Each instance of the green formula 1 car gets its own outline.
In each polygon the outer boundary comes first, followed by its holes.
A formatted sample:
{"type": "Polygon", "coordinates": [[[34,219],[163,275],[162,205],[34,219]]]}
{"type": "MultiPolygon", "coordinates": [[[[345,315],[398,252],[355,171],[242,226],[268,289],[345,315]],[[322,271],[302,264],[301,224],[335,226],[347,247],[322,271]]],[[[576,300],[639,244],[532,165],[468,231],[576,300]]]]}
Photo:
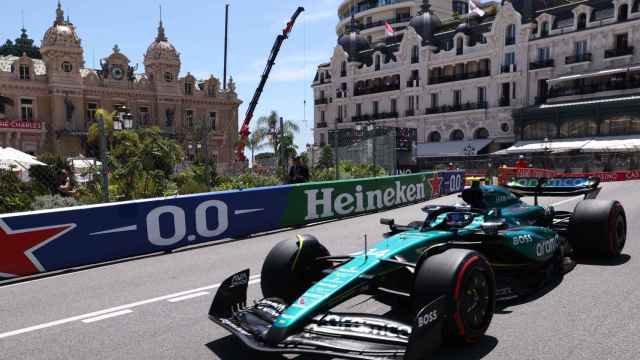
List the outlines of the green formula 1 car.
{"type": "Polygon", "coordinates": [[[247,305],[248,270],[237,273],[223,282],[214,299],[209,312],[210,319],[229,331],[252,349],[265,352],[296,354],[312,354],[351,359],[422,359],[446,341],[476,342],[483,336],[491,321],[497,302],[510,301],[533,295],[574,267],[573,256],[617,257],[622,252],[626,238],[626,219],[623,207],[616,201],[594,200],[599,191],[599,180],[590,178],[557,178],[551,179],[520,179],[502,187],[481,185],[477,182],[461,193],[465,204],[452,206],[425,206],[425,219],[406,226],[395,225],[393,219],[381,219],[390,229],[384,239],[358,255],[334,256],[311,234],[278,243],[266,257],[261,274],[263,300],[247,305]],[[385,315],[336,312],[336,306],[359,295],[367,295],[391,308],[385,315]],[[536,205],[541,196],[585,196],[570,213],[536,205]],[[535,195],[535,205],[526,204],[519,198],[525,195],[535,195]]]}

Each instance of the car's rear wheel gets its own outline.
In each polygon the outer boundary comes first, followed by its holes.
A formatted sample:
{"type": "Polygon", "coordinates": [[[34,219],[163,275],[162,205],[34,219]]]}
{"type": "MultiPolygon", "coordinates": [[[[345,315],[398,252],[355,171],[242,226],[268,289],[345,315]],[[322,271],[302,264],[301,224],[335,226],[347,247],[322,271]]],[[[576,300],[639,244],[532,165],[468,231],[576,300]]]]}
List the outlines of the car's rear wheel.
{"type": "Polygon", "coordinates": [[[328,250],[312,235],[298,235],[296,239],[281,241],[270,251],[265,260],[261,272],[261,285],[263,296],[267,298],[279,298],[290,304],[301,295],[316,281],[320,280],[323,276],[323,270],[327,268],[329,264],[324,261],[317,261],[317,258],[331,255],[328,250]]]}
{"type": "Polygon", "coordinates": [[[607,257],[617,257],[622,251],[626,242],[627,224],[625,212],[622,206],[618,201],[598,200],[583,200],[576,205],[569,227],[569,240],[572,247],[577,255],[591,255],[607,257]]]}
{"type": "Polygon", "coordinates": [[[468,342],[476,342],[484,335],[492,319],[495,308],[495,293],[496,289],[494,274],[487,260],[479,252],[463,249],[452,249],[425,259],[421,262],[416,270],[413,293],[412,292],[414,311],[418,311],[424,306],[442,295],[446,296],[447,319],[444,328],[444,338],[448,340],[464,340],[468,342]]]}

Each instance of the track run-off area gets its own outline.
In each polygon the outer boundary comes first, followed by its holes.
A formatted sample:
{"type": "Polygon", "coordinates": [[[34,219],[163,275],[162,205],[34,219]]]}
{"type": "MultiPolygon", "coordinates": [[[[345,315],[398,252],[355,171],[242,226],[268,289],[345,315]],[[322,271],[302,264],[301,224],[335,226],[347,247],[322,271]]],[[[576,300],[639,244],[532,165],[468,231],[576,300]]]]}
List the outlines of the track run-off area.
{"type": "MultiPolygon", "coordinates": [[[[247,268],[251,269],[249,299],[261,298],[259,276],[264,257],[278,241],[303,233],[313,234],[335,255],[348,254],[363,250],[363,235],[367,234],[370,243],[381,240],[386,227],[379,224],[380,217],[392,217],[400,224],[423,219],[420,208],[426,204],[453,204],[461,201],[456,194],[420,204],[373,214],[259,235],[244,239],[226,241],[74,271],[9,283],[0,283],[0,359],[285,359],[280,356],[269,356],[250,352],[207,318],[208,308],[219,285],[228,275],[247,268]]],[[[599,198],[620,200],[625,208],[628,222],[627,243],[622,256],[614,262],[582,262],[554,288],[532,301],[502,309],[496,314],[486,336],[477,344],[465,347],[443,347],[433,358],[443,359],[640,359],[639,333],[640,321],[640,181],[604,183],[599,198]]],[[[582,197],[562,198],[540,198],[541,205],[553,205],[559,210],[571,210],[582,197]]],[[[358,305],[357,311],[376,311],[380,305],[373,302],[358,305]]]]}

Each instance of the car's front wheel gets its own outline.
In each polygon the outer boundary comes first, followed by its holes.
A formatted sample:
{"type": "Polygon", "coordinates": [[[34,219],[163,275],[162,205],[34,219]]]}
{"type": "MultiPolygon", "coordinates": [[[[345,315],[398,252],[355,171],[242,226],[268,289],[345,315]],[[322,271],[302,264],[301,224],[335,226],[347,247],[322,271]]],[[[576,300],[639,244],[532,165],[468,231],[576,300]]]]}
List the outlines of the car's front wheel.
{"type": "Polygon", "coordinates": [[[494,274],[490,265],[484,256],[475,251],[463,249],[450,249],[442,253],[428,257],[421,262],[416,270],[413,293],[412,293],[414,310],[418,311],[424,306],[440,296],[445,295],[447,312],[447,317],[444,329],[444,338],[450,340],[464,340],[468,342],[476,342],[484,335],[492,319],[495,308],[496,287],[494,274]]]}
{"type": "Polygon", "coordinates": [[[314,282],[320,280],[323,276],[323,270],[328,268],[328,263],[324,261],[317,261],[318,258],[330,255],[329,251],[312,235],[298,235],[296,239],[286,240],[280,242],[270,251],[265,260],[261,272],[261,287],[264,298],[279,298],[290,304],[306,291],[314,282]]]}

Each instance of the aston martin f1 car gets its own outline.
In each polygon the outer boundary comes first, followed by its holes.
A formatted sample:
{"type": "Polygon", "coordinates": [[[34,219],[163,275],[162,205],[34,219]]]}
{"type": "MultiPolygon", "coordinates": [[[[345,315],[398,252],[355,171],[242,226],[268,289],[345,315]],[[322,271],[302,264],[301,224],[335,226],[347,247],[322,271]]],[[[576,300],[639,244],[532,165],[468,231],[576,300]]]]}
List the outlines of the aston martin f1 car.
{"type": "Polygon", "coordinates": [[[503,187],[481,185],[478,181],[461,193],[464,204],[449,206],[426,206],[424,219],[404,226],[397,225],[392,218],[380,220],[390,228],[381,241],[357,255],[334,256],[311,234],[278,243],[265,258],[261,273],[262,300],[247,305],[248,270],[237,273],[224,281],[216,294],[209,311],[210,319],[233,334],[250,348],[263,352],[297,354],[311,354],[350,359],[421,359],[437,349],[443,341],[478,342],[488,328],[498,303],[531,296],[555,279],[559,279],[575,265],[574,256],[616,257],[622,252],[626,239],[626,219],[623,207],[616,201],[594,200],[599,191],[599,180],[590,178],[556,178],[552,179],[518,179],[503,187]],[[340,304],[363,294],[389,306],[390,310],[382,315],[340,312],[335,309],[340,304]],[[538,205],[538,196],[568,196],[584,195],[572,213],[538,205]],[[523,203],[521,196],[535,196],[535,205],[523,203]]]}

